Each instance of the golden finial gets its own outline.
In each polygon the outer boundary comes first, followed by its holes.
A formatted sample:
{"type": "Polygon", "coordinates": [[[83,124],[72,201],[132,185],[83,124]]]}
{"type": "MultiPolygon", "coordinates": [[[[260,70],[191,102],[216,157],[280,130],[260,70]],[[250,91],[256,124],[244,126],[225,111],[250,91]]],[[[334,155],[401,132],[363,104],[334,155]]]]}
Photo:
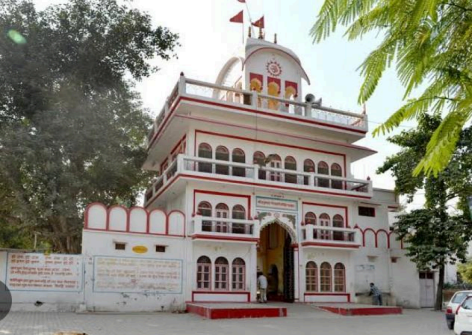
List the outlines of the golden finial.
{"type": "Polygon", "coordinates": [[[277,44],[277,34],[274,34],[274,44],[277,44]]]}

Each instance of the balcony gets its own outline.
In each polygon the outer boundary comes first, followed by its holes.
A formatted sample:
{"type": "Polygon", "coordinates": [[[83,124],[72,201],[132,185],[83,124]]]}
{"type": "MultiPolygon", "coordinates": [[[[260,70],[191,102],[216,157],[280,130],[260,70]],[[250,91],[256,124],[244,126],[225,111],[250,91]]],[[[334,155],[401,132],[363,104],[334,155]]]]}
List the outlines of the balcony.
{"type": "Polygon", "coordinates": [[[259,240],[258,220],[227,219],[225,218],[218,218],[204,217],[200,215],[196,215],[192,221],[192,228],[191,235],[194,240],[230,240],[238,242],[255,242],[259,240]]]}
{"type": "Polygon", "coordinates": [[[221,108],[236,108],[239,112],[255,113],[263,117],[284,119],[305,124],[320,126],[329,129],[346,132],[363,136],[368,129],[367,115],[348,112],[328,107],[320,106],[314,104],[291,100],[252,91],[242,90],[230,87],[222,86],[200,81],[189,79],[182,75],[170,94],[158,116],[157,116],[147,137],[148,141],[148,149],[152,146],[157,135],[167,123],[179,102],[183,100],[213,105],[217,104],[221,108]]]}
{"type": "Polygon", "coordinates": [[[360,247],[361,243],[361,239],[360,232],[356,229],[319,226],[308,224],[301,228],[301,245],[305,247],[320,248],[337,248],[356,249],[360,247]]]}
{"type": "Polygon", "coordinates": [[[277,188],[283,190],[301,193],[308,192],[369,199],[373,194],[371,181],[305,172],[267,167],[254,164],[237,163],[182,155],[178,155],[177,159],[173,161],[158,179],[154,181],[152,185],[145,194],[145,206],[149,205],[154,199],[172,180],[180,175],[185,178],[215,181],[273,189],[277,188]]]}

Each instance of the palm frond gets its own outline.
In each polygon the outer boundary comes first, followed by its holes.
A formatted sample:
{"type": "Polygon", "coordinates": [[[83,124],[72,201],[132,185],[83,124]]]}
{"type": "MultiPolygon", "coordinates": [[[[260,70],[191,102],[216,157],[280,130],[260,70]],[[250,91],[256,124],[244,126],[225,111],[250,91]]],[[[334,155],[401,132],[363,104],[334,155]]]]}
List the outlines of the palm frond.
{"type": "Polygon", "coordinates": [[[423,172],[427,175],[433,173],[434,177],[447,166],[455,150],[456,144],[459,139],[462,129],[465,124],[472,116],[472,111],[466,106],[472,104],[472,99],[468,99],[459,104],[459,109],[458,109],[448,114],[438,128],[433,134],[428,144],[426,153],[413,172],[415,176],[423,172]]]}

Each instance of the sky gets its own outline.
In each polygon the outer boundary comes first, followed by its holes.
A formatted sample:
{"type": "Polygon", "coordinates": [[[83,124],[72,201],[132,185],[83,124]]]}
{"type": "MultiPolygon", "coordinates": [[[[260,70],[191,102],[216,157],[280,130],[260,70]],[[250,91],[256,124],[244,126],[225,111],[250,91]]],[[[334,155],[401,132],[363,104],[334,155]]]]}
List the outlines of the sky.
{"type": "MultiPolygon", "coordinates": [[[[240,24],[230,23],[229,19],[243,9],[248,20],[245,6],[236,0],[134,0],[131,6],[147,12],[151,15],[154,24],[168,27],[171,31],[180,35],[180,46],[176,51],[178,57],[169,61],[156,60],[152,63],[160,67],[160,71],[143,80],[137,84],[136,88],[140,93],[144,105],[154,117],[160,110],[182,71],[188,78],[214,82],[218,73],[227,60],[242,46],[242,28],[240,24]]],[[[363,107],[356,103],[362,80],[358,67],[370,52],[380,43],[381,39],[375,34],[371,34],[360,40],[348,42],[343,36],[344,28],[339,29],[326,40],[318,44],[314,44],[309,34],[323,1],[319,0],[247,0],[253,22],[264,15],[266,28],[266,39],[272,41],[275,32],[278,37],[278,43],[293,50],[299,57],[311,80],[311,85],[302,87],[304,94],[312,93],[318,98],[323,97],[323,105],[354,112],[361,112],[363,107]]],[[[353,164],[352,171],[356,178],[364,179],[371,176],[375,188],[394,189],[394,180],[389,173],[376,175],[375,171],[387,157],[398,151],[398,147],[386,141],[387,136],[372,137],[372,131],[402,105],[404,91],[393,70],[389,70],[385,74],[376,91],[366,105],[369,122],[369,133],[366,138],[356,143],[376,150],[378,153],[353,164]]],[[[62,2],[62,0],[35,0],[36,5],[41,9],[49,5],[62,2]]],[[[408,208],[421,208],[423,204],[423,197],[420,193],[408,208]]],[[[406,122],[394,133],[411,128],[414,122],[406,122]]],[[[245,31],[249,27],[246,20],[245,31]]]]}

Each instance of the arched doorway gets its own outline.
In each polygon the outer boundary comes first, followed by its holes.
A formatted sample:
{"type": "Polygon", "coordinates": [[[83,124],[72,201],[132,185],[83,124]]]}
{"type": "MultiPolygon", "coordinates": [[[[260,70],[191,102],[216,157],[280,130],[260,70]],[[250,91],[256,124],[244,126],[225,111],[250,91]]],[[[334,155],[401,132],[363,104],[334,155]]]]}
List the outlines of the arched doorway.
{"type": "Polygon", "coordinates": [[[294,255],[292,238],[288,231],[275,221],[263,228],[260,233],[260,241],[258,246],[257,263],[257,271],[262,273],[268,278],[268,285],[267,296],[269,301],[279,301],[294,302],[294,255]]]}

